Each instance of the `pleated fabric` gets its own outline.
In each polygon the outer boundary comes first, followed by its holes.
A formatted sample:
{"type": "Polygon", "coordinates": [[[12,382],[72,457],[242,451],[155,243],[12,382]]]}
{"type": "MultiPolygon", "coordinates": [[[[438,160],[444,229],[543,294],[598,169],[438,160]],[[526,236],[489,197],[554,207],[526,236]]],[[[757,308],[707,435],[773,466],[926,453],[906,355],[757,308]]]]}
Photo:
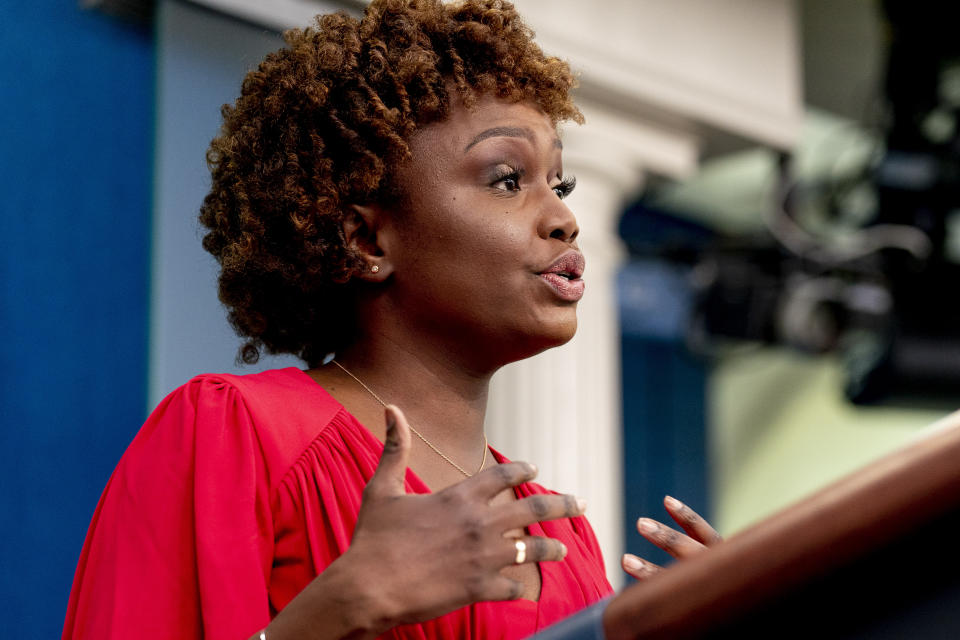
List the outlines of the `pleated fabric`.
{"type": "MultiPolygon", "coordinates": [[[[62,638],[67,639],[156,638],[245,640],[268,621],[349,546],[364,487],[376,469],[384,445],[306,374],[295,367],[242,376],[203,374],[170,394],[150,416],[121,459],[97,505],[77,567],[62,638]]],[[[539,601],[485,602],[462,608],[427,623],[396,627],[382,637],[400,639],[523,638],[611,593],[595,537],[586,519],[579,517],[533,524],[529,533],[557,538],[569,548],[565,561],[540,563],[542,586],[539,601]]],[[[405,487],[408,493],[429,493],[429,488],[408,468],[405,487]]],[[[529,482],[516,488],[518,498],[548,492],[541,486],[529,482]]],[[[507,459],[493,451],[500,463],[507,459]]]]}

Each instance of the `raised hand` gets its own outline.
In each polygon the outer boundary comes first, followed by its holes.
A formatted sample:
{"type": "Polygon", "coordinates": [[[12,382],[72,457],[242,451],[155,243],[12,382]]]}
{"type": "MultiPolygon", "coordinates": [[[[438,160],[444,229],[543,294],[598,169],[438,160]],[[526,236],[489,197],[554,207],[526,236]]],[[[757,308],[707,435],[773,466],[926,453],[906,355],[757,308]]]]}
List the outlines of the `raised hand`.
{"type": "MultiPolygon", "coordinates": [[[[649,518],[640,518],[637,523],[638,532],[648,540],[668,553],[675,558],[680,559],[697,555],[709,547],[722,541],[722,537],[718,533],[707,521],[689,507],[668,495],[664,500],[664,505],[669,515],[683,530],[685,534],[649,518]]],[[[631,554],[624,554],[621,561],[623,569],[634,578],[641,580],[651,577],[663,568],[631,554]]]]}
{"type": "Polygon", "coordinates": [[[376,635],[396,625],[432,619],[453,610],[478,601],[516,599],[522,595],[522,583],[502,575],[501,570],[514,564],[562,560],[568,551],[560,541],[546,537],[505,535],[512,530],[520,530],[535,522],[582,515],[584,505],[569,495],[537,495],[504,504],[489,504],[499,493],[536,477],[535,466],[520,461],[499,465],[433,494],[406,495],[404,481],[412,436],[405,418],[397,407],[386,408],[387,431],[383,456],[365,490],[350,548],[299,594],[271,625],[285,627],[282,637],[358,637],[376,635]],[[293,629],[311,630],[302,636],[293,629]],[[318,632],[318,624],[331,631],[318,632]],[[517,540],[524,542],[521,554],[517,540]],[[331,621],[330,611],[338,611],[331,621]],[[289,619],[297,615],[296,625],[289,619]]]}

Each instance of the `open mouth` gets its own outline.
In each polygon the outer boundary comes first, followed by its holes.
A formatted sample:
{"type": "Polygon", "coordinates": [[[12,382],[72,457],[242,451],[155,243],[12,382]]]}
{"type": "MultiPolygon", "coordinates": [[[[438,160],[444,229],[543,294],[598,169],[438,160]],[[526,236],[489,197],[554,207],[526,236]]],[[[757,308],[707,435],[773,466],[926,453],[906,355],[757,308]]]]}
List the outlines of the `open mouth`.
{"type": "Polygon", "coordinates": [[[558,258],[546,269],[541,272],[540,275],[550,275],[560,277],[568,281],[572,281],[580,279],[584,271],[585,263],[582,254],[575,250],[569,250],[558,258]]]}
{"type": "Polygon", "coordinates": [[[583,296],[585,282],[574,273],[566,272],[550,272],[538,274],[539,276],[550,288],[556,296],[565,301],[570,302],[576,302],[583,296]]]}
{"type": "Polygon", "coordinates": [[[543,281],[553,290],[554,294],[562,300],[569,302],[576,302],[582,297],[584,290],[584,282],[581,277],[584,269],[584,260],[581,254],[574,249],[565,253],[553,262],[551,266],[538,274],[543,281]]]}

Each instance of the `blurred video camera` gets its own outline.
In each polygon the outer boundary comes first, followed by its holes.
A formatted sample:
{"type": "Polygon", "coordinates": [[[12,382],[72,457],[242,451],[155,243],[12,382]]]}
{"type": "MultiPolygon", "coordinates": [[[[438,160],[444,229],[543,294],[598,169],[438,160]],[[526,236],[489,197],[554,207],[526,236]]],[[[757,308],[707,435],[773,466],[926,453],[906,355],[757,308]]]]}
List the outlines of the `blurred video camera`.
{"type": "Polygon", "coordinates": [[[695,351],[710,353],[723,345],[744,342],[787,345],[815,353],[835,352],[842,357],[846,373],[845,394],[854,403],[956,404],[960,397],[960,40],[951,33],[958,9],[948,3],[932,4],[929,11],[918,11],[915,5],[891,0],[883,4],[891,34],[884,89],[886,110],[878,129],[876,152],[855,172],[805,183],[794,178],[789,157],[779,157],[777,185],[761,233],[726,238],[687,221],[680,222],[641,201],[636,209],[646,216],[647,238],[672,239],[658,244],[658,258],[688,266],[694,293],[687,338],[695,351]]]}

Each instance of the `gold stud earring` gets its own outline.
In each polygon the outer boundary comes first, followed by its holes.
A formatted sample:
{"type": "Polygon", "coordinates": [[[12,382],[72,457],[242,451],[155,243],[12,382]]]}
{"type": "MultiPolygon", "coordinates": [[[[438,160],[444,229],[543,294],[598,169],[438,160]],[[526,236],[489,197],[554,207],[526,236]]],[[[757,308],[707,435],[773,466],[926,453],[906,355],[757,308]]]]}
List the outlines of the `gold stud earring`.
{"type": "Polygon", "coordinates": [[[380,270],[380,266],[375,264],[370,267],[370,271],[375,274],[379,272],[380,270]]]}

